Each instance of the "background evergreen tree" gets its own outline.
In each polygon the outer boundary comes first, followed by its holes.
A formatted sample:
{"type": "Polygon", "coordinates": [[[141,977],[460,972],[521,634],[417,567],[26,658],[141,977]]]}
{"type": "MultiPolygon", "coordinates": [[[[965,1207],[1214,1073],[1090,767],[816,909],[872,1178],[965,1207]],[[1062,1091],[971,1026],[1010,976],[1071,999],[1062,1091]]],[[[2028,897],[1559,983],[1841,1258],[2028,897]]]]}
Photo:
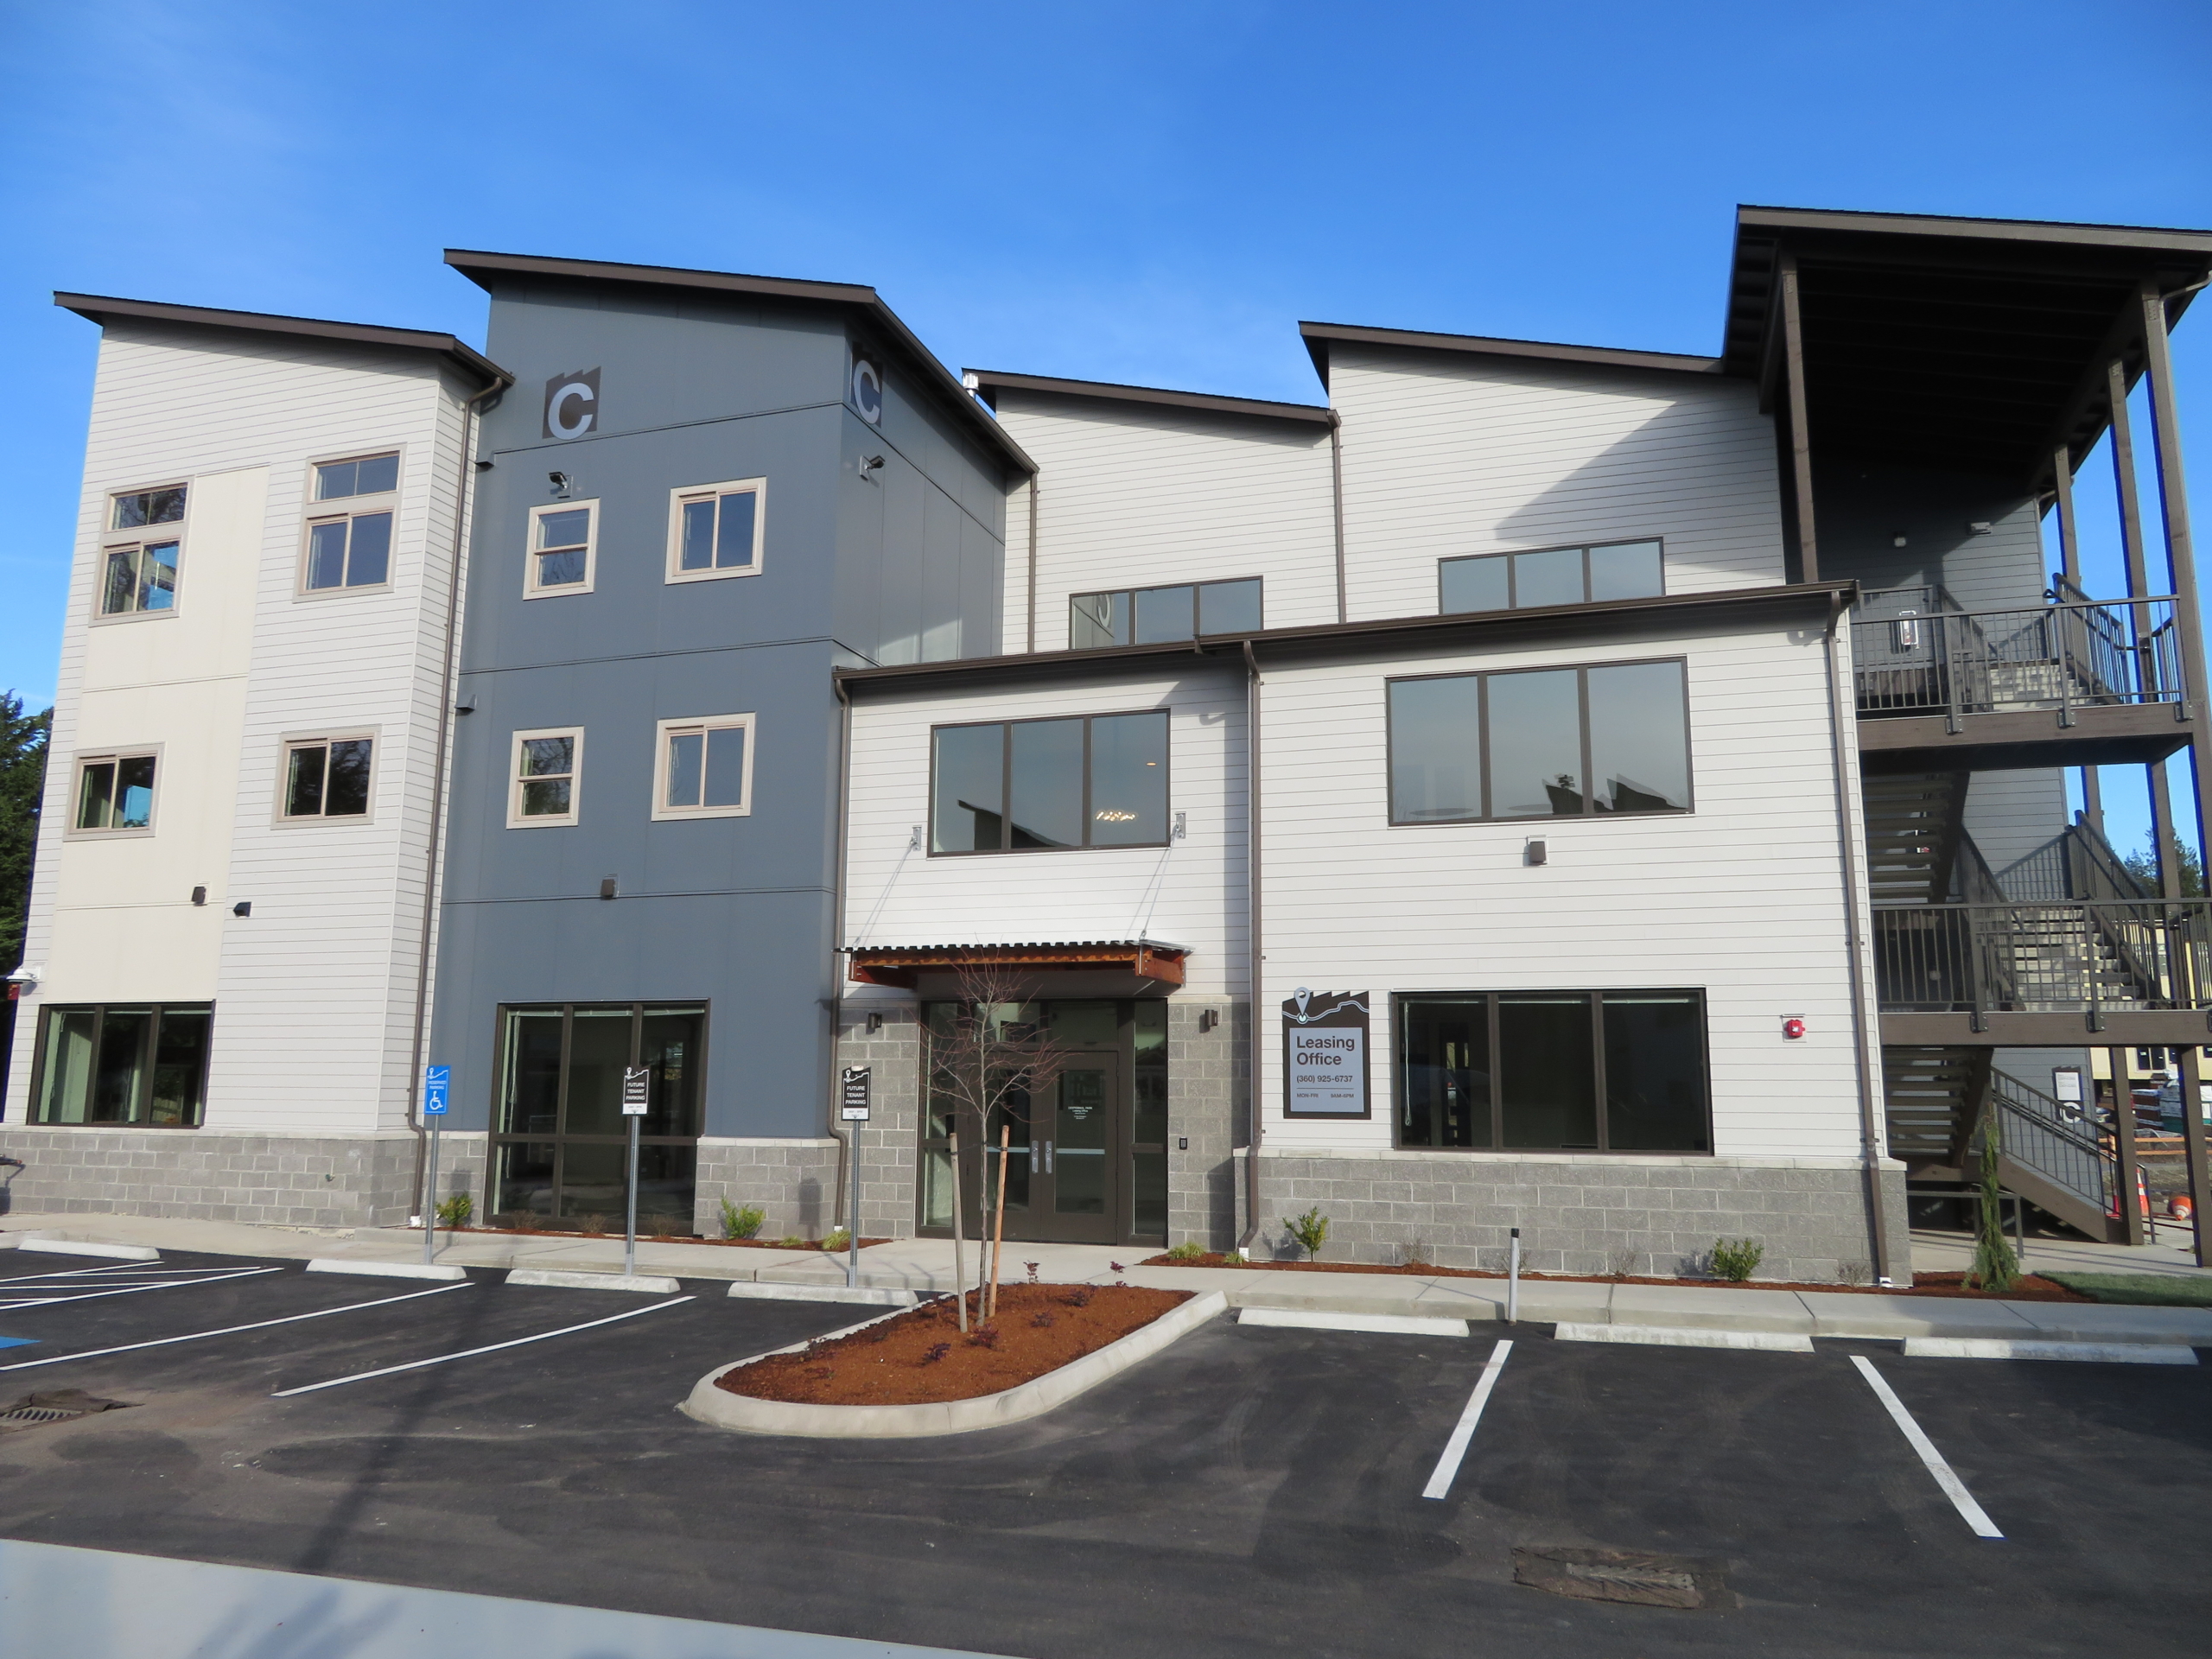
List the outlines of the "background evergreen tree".
{"type": "MultiPolygon", "coordinates": [[[[2154,895],[2160,890],[2154,836],[2146,831],[2142,849],[2124,857],[2125,868],[2154,895]]],[[[2206,893],[2203,867],[2198,852],[2183,841],[2178,847],[2182,897],[2204,897],[2206,893]]]]}
{"type": "MultiPolygon", "coordinates": [[[[11,691],[0,694],[0,975],[14,970],[22,958],[52,709],[26,716],[22,698],[11,691]]],[[[16,1002],[0,1002],[0,1087],[4,1087],[12,1044],[16,1002]]]]}

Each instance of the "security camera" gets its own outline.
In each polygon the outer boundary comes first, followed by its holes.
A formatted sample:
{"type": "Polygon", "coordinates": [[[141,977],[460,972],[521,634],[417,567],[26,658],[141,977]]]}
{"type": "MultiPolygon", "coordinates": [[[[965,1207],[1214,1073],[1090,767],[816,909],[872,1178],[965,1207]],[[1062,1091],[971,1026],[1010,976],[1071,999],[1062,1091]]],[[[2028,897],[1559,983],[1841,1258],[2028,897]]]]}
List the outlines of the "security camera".
{"type": "Polygon", "coordinates": [[[552,471],[548,474],[549,481],[556,491],[565,495],[570,487],[571,481],[569,474],[561,471],[552,471]]]}
{"type": "Polygon", "coordinates": [[[880,454],[862,459],[859,464],[859,474],[864,479],[868,478],[873,472],[882,467],[886,465],[885,456],[880,454]]]}
{"type": "Polygon", "coordinates": [[[23,990],[29,990],[39,984],[43,970],[40,966],[23,964],[5,976],[5,982],[17,987],[23,990]]]}

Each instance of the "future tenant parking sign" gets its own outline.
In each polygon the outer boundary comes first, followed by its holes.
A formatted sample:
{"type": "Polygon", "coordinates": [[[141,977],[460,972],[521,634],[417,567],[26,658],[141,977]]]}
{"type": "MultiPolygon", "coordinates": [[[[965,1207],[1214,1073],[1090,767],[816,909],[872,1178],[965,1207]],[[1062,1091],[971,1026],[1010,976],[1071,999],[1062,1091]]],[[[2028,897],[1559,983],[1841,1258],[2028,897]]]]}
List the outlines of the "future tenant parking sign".
{"type": "Polygon", "coordinates": [[[1284,1031],[1285,1114],[1293,1116],[1365,1117],[1370,1115],[1367,1044],[1369,1025],[1368,993],[1314,993],[1302,987],[1281,1005],[1284,1031]]]}

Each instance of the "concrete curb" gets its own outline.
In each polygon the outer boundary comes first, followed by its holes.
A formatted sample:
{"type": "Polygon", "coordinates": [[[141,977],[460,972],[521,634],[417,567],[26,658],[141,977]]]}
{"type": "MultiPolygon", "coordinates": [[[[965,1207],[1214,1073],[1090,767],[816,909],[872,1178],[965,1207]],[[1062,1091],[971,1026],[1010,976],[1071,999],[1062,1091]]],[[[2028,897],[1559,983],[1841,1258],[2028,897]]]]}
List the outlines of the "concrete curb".
{"type": "Polygon", "coordinates": [[[1914,1338],[1905,1340],[1903,1352],[1909,1357],[1951,1357],[2196,1365],[2199,1362],[2193,1348],[2170,1344],[2103,1344],[2077,1340],[2053,1341],[1914,1338]]]}
{"type": "Polygon", "coordinates": [[[674,1294],[680,1289],[679,1281],[673,1277],[538,1269],[515,1269],[509,1271],[504,1283],[513,1286],[607,1290],[652,1294],[674,1294]]]}
{"type": "Polygon", "coordinates": [[[55,1255],[85,1256],[138,1262],[157,1262],[161,1260],[160,1251],[150,1247],[99,1243],[27,1236],[17,1240],[17,1250],[55,1255]]]}
{"type": "Polygon", "coordinates": [[[815,1438],[906,1438],[953,1434],[1011,1424],[1040,1415],[1160,1351],[1226,1310],[1226,1300],[1219,1291],[1199,1294],[1136,1332],[1046,1375],[1000,1393],[967,1400],[915,1405],[870,1407],[825,1406],[756,1400],[718,1388],[718,1378],[754,1360],[741,1361],[718,1368],[701,1379],[678,1409],[704,1424],[742,1433],[815,1438]]]}
{"type": "Polygon", "coordinates": [[[463,1281],[467,1276],[462,1267],[331,1258],[315,1258],[307,1262],[306,1272],[448,1281],[463,1281]]]}
{"type": "Polygon", "coordinates": [[[1344,1313],[1244,1306],[1238,1311],[1237,1323],[1242,1325],[1392,1334],[1404,1334],[1464,1338],[1471,1335],[1466,1319],[1374,1313],[1344,1313]]]}
{"type": "Polygon", "coordinates": [[[899,1307],[916,1306],[921,1298],[912,1289],[875,1286],[818,1285],[791,1282],[738,1281],[730,1282],[727,1294],[730,1298],[817,1303],[839,1303],[899,1307]]]}
{"type": "Polygon", "coordinates": [[[1554,1340],[1765,1351],[1811,1354],[1815,1351],[1810,1337],[1800,1333],[1762,1332],[1701,1326],[1645,1325],[1629,1324],[1560,1324],[1554,1326],[1554,1340]]]}

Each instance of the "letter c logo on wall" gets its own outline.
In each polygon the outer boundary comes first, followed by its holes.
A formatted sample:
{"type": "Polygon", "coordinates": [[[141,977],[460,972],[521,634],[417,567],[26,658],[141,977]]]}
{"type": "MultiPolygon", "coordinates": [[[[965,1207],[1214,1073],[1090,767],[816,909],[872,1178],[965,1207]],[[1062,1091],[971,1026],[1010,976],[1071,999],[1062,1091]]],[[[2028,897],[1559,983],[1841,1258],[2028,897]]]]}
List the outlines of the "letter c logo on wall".
{"type": "Polygon", "coordinates": [[[557,376],[547,382],[543,421],[543,436],[548,439],[569,440],[581,437],[596,429],[599,409],[600,367],[557,376]]]}
{"type": "Polygon", "coordinates": [[[883,404],[883,391],[880,374],[873,363],[864,359],[855,359],[852,378],[852,391],[854,406],[863,420],[872,425],[880,425],[883,404]]]}

